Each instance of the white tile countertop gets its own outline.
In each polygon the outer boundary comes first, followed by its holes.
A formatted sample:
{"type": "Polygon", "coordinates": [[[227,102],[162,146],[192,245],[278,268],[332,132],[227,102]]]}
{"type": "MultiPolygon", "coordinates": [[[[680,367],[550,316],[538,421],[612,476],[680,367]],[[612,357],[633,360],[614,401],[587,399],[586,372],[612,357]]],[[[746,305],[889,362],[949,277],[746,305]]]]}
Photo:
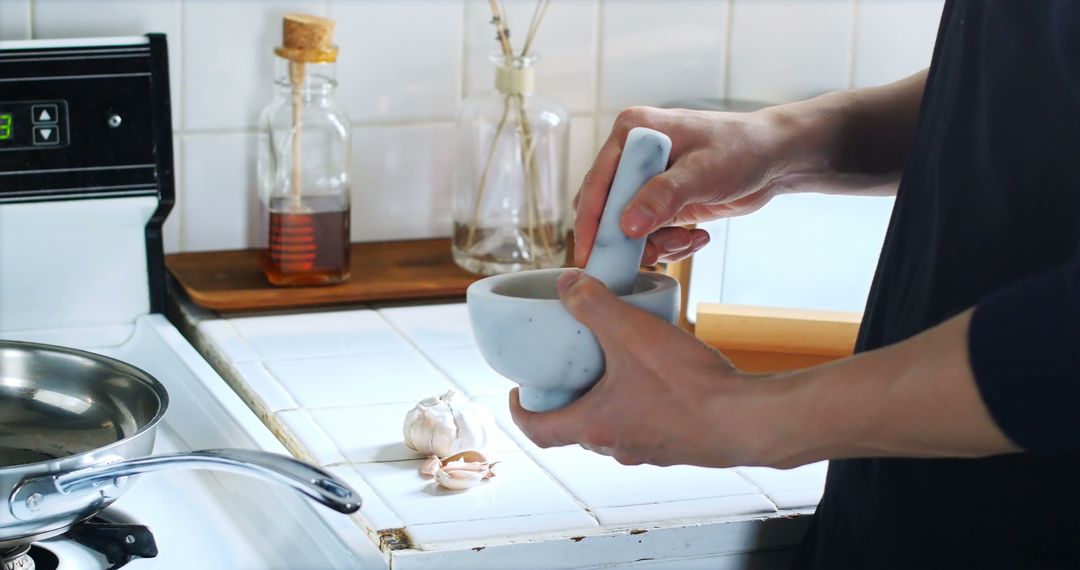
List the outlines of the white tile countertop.
{"type": "Polygon", "coordinates": [[[388,566],[395,568],[499,567],[576,568],[620,566],[650,568],[782,568],[790,554],[776,551],[790,548],[798,541],[824,485],[824,462],[786,471],[763,468],[710,469],[690,466],[625,466],[577,447],[538,449],[514,426],[507,407],[507,393],[513,385],[485,365],[474,343],[464,304],[442,304],[220,318],[194,310],[180,311],[196,345],[294,455],[327,468],[352,484],[364,497],[363,509],[353,518],[383,550],[388,566]],[[406,412],[421,399],[454,388],[491,409],[501,432],[485,451],[499,461],[496,478],[465,492],[441,490],[417,474],[422,457],[403,445],[402,424],[406,412]]]}

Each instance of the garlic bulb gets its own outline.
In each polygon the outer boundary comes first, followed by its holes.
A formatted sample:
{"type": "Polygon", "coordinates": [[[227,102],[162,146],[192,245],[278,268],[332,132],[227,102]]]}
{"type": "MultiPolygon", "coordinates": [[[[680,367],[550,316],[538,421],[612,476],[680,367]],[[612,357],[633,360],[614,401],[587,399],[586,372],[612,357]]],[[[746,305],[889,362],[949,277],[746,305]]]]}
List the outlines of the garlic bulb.
{"type": "Polygon", "coordinates": [[[439,396],[427,398],[419,402],[406,416],[403,428],[405,443],[408,447],[422,454],[446,457],[463,450],[474,450],[483,449],[488,442],[489,436],[494,430],[492,416],[487,409],[452,390],[439,396]]]}

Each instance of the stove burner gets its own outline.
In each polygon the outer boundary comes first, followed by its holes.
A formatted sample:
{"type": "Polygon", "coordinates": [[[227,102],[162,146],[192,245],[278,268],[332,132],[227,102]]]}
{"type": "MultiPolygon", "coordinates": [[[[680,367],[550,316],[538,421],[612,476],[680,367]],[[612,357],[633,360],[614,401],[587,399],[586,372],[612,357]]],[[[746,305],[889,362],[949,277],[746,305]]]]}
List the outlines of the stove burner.
{"type": "Polygon", "coordinates": [[[36,566],[35,562],[29,554],[30,548],[30,544],[26,544],[13,547],[7,550],[0,551],[0,560],[3,570],[35,570],[36,566]]]}
{"type": "Polygon", "coordinates": [[[67,537],[104,555],[111,565],[109,570],[119,569],[135,558],[155,558],[158,553],[156,542],[149,528],[141,525],[107,521],[103,516],[97,516],[76,525],[66,532],[67,537]]]}

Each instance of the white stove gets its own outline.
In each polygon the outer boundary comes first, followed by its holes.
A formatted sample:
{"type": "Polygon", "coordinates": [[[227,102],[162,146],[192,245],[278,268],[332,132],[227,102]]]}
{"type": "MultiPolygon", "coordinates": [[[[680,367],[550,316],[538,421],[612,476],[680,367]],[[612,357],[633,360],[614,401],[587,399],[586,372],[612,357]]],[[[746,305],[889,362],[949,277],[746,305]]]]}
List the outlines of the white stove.
{"type": "MultiPolygon", "coordinates": [[[[214,448],[249,448],[281,453],[288,452],[162,314],[165,300],[161,226],[173,203],[171,135],[164,36],[85,40],[0,42],[0,338],[67,346],[101,353],[138,366],[162,382],[170,394],[170,408],[158,431],[154,453],[214,448]]],[[[384,567],[383,557],[350,518],[310,502],[291,490],[237,475],[200,471],[172,471],[142,475],[127,493],[103,513],[112,520],[144,525],[152,532],[158,553],[154,558],[134,558],[124,569],[259,568],[337,568],[384,567]]],[[[67,570],[111,567],[105,557],[63,536],[36,545],[55,553],[59,568],[67,570]]],[[[47,559],[38,568],[56,567],[47,559]]]]}
{"type": "MultiPolygon", "coordinates": [[[[134,559],[123,568],[184,569],[200,568],[243,569],[313,569],[382,567],[382,558],[349,518],[315,505],[284,488],[238,475],[197,471],[170,471],[143,475],[123,497],[105,511],[110,517],[150,527],[159,552],[153,559],[134,559]]],[[[155,454],[206,448],[237,447],[287,453],[284,448],[168,321],[160,315],[143,315],[130,327],[130,337],[117,345],[103,346],[94,341],[117,334],[116,327],[70,331],[29,331],[0,333],[1,338],[60,344],[109,355],[144,369],[165,384],[171,398],[170,409],[158,431],[155,454]]],[[[59,557],[61,570],[109,568],[104,556],[61,536],[40,543],[59,557]]]]}

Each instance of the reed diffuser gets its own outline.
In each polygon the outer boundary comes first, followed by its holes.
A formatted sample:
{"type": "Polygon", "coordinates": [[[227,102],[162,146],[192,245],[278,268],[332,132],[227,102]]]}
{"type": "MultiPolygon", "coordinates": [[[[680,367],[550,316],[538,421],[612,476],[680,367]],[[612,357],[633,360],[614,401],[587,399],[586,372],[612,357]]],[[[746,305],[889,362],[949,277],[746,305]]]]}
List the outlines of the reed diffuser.
{"type": "Polygon", "coordinates": [[[531,49],[551,0],[538,0],[521,50],[514,50],[505,11],[496,0],[489,0],[498,49],[491,58],[496,67],[494,90],[466,99],[458,116],[457,129],[458,170],[454,185],[453,218],[454,225],[453,256],[458,265],[472,272],[487,275],[530,269],[557,267],[564,264],[566,252],[565,221],[568,210],[565,190],[568,120],[567,112],[558,102],[535,92],[535,56],[531,49]]]}

